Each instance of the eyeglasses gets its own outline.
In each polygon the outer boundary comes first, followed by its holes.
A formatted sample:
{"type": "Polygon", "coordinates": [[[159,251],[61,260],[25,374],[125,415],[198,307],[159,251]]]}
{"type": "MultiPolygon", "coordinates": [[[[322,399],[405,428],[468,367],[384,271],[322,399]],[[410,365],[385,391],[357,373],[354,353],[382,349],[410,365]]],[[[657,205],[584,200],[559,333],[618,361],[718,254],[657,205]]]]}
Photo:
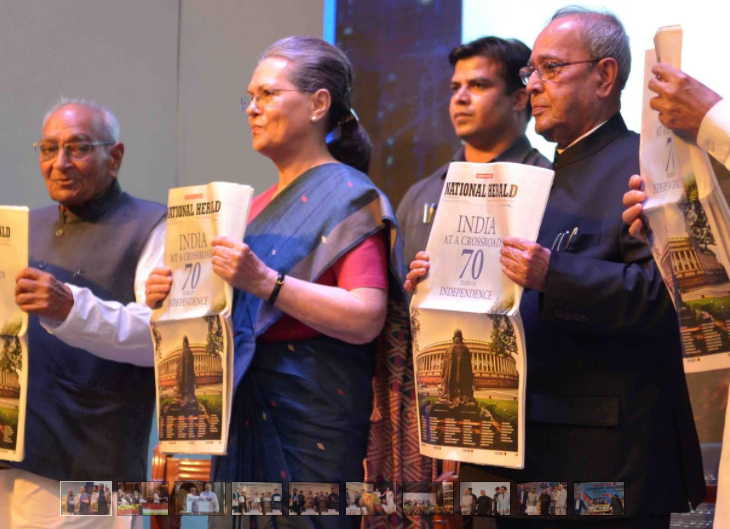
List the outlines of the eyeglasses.
{"type": "Polygon", "coordinates": [[[301,92],[297,89],[267,88],[262,88],[255,94],[247,94],[241,97],[241,111],[246,111],[253,101],[257,107],[265,107],[272,103],[275,97],[284,92],[301,92]]]}
{"type": "Polygon", "coordinates": [[[541,81],[551,81],[560,73],[560,69],[566,66],[588,63],[596,63],[603,59],[599,58],[597,59],[587,60],[568,62],[548,61],[537,66],[529,64],[523,67],[519,70],[518,74],[523,84],[527,86],[529,80],[533,73],[537,73],[538,77],[541,81]]]}
{"type": "Polygon", "coordinates": [[[41,160],[48,161],[57,157],[60,149],[63,149],[65,156],[73,160],[82,160],[89,156],[94,149],[99,146],[107,146],[114,145],[116,142],[80,142],[76,141],[63,144],[62,146],[54,142],[41,141],[33,144],[33,148],[39,155],[41,160]]]}

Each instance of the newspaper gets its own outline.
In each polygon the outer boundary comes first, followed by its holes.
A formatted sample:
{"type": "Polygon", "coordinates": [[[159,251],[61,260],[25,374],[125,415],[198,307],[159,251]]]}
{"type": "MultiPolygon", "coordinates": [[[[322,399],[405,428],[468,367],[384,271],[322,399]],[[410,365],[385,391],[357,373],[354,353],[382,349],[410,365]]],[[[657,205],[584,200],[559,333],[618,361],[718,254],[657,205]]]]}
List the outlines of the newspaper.
{"type": "Polygon", "coordinates": [[[416,379],[421,453],[429,457],[516,468],[524,467],[526,361],[525,338],[519,311],[522,288],[503,275],[499,260],[503,237],[512,236],[536,240],[552,182],[553,171],[532,166],[503,162],[487,164],[452,162],[449,168],[427,246],[431,264],[428,277],[419,285],[411,302],[414,365],[416,379]]]}
{"type": "Polygon", "coordinates": [[[29,238],[28,223],[29,215],[27,207],[0,206],[0,284],[0,459],[12,461],[22,461],[24,456],[24,439],[28,369],[28,352],[26,336],[28,318],[26,313],[18,308],[15,302],[16,275],[28,265],[28,250],[29,238]]]}
{"type": "Polygon", "coordinates": [[[649,101],[655,94],[646,88],[651,75],[651,68],[658,60],[680,68],[682,33],[680,26],[659,28],[655,38],[656,51],[647,51],[645,61],[645,83],[640,152],[641,170],[648,198],[643,208],[652,233],[651,245],[652,253],[678,313],[684,357],[685,371],[689,373],[730,367],[730,253],[727,243],[730,239],[730,210],[718,183],[708,156],[695,145],[685,141],[660,123],[657,112],[650,108],[649,101]]]}
{"type": "Polygon", "coordinates": [[[212,240],[223,234],[235,240],[243,240],[253,190],[250,186],[214,181],[210,184],[169,189],[165,250],[165,265],[172,269],[173,279],[171,291],[161,308],[153,312],[151,328],[155,351],[158,428],[161,452],[225,454],[232,402],[233,340],[230,318],[232,306],[232,287],[212,271],[212,240]]]}

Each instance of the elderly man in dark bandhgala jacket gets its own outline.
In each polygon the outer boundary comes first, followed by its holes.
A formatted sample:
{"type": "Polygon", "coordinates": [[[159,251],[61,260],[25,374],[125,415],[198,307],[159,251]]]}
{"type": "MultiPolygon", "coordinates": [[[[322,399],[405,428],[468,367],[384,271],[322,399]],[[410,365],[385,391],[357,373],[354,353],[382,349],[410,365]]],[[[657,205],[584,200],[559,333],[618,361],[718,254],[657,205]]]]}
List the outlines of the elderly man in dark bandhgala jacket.
{"type": "MultiPolygon", "coordinates": [[[[629,42],[620,23],[613,15],[572,8],[559,11],[536,40],[528,65],[520,72],[527,85],[537,132],[556,143],[555,176],[537,243],[505,237],[502,252],[503,273],[526,288],[521,306],[527,341],[527,416],[525,469],[517,471],[463,464],[459,476],[466,481],[498,481],[623,482],[625,489],[624,517],[573,518],[573,513],[550,520],[498,519],[498,528],[668,529],[671,512],[683,511],[703,498],[704,488],[700,452],[684,378],[676,316],[648,247],[630,236],[621,220],[621,199],[628,176],[638,172],[639,135],[628,131],[619,112],[620,94],[630,70],[629,42]]],[[[411,263],[410,282],[424,275],[428,263],[421,259],[411,263]]]]}

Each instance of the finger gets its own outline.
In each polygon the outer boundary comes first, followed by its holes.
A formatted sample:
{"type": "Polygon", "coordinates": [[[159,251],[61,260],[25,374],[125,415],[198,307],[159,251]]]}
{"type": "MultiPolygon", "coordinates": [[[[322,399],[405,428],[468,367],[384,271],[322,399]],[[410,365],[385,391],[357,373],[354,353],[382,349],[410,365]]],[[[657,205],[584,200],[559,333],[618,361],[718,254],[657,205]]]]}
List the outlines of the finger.
{"type": "Polygon", "coordinates": [[[16,282],[21,278],[33,280],[39,279],[44,273],[37,269],[32,267],[26,267],[19,272],[16,276],[16,282]]]}
{"type": "Polygon", "coordinates": [[[47,300],[43,296],[39,296],[33,293],[22,293],[16,295],[16,304],[24,310],[30,310],[31,308],[34,310],[47,306],[47,300]]]}
{"type": "Polygon", "coordinates": [[[639,219],[643,211],[642,204],[636,204],[624,210],[622,214],[622,221],[626,224],[631,226],[637,219],[639,219]]]}
{"type": "Polygon", "coordinates": [[[668,88],[668,84],[665,82],[656,78],[651,78],[646,86],[652,91],[658,95],[653,97],[649,100],[652,102],[656,99],[661,99],[667,92],[668,88]]]}
{"type": "Polygon", "coordinates": [[[227,236],[223,235],[217,237],[213,239],[211,243],[213,247],[219,246],[228,247],[234,247],[237,243],[227,236]]]}
{"type": "Polygon", "coordinates": [[[645,201],[647,197],[645,192],[641,191],[633,190],[625,192],[622,199],[623,205],[629,208],[640,205],[645,201]]]}
{"type": "Polygon", "coordinates": [[[503,264],[502,271],[509,279],[522,286],[524,286],[525,282],[522,276],[508,267],[503,264]]]}
{"type": "Polygon", "coordinates": [[[165,285],[161,284],[159,285],[148,285],[146,289],[146,294],[159,294],[157,293],[168,295],[171,290],[171,284],[165,285]]]}
{"type": "Polygon", "coordinates": [[[150,274],[150,277],[154,275],[155,276],[172,276],[172,269],[168,267],[157,267],[152,270],[150,274]]]}
{"type": "Polygon", "coordinates": [[[41,285],[38,281],[33,279],[21,278],[16,281],[15,294],[26,292],[35,292],[39,290],[41,285]]]}
{"type": "Polygon", "coordinates": [[[414,260],[430,261],[430,256],[427,251],[423,250],[421,250],[416,253],[414,260]]]}
{"type": "Polygon", "coordinates": [[[415,290],[415,285],[411,280],[407,279],[404,282],[403,287],[406,292],[411,293],[415,290]]]}
{"type": "Polygon", "coordinates": [[[406,278],[416,282],[427,275],[428,269],[424,268],[411,269],[406,276],[406,278]]]}
{"type": "Polygon", "coordinates": [[[638,190],[643,192],[644,186],[644,180],[642,176],[638,174],[635,174],[630,177],[628,185],[630,189],[638,190]]]}
{"type": "Polygon", "coordinates": [[[644,230],[644,226],[643,219],[640,217],[631,222],[628,230],[630,235],[634,237],[643,241],[646,241],[646,235],[644,230]]]}
{"type": "Polygon", "coordinates": [[[509,248],[516,248],[520,250],[527,250],[531,246],[535,244],[531,241],[522,238],[516,237],[505,237],[503,240],[503,247],[505,246],[509,248]]]}
{"type": "Polygon", "coordinates": [[[652,74],[659,79],[664,80],[672,79],[677,77],[680,71],[667,63],[659,62],[652,66],[652,74]]]}
{"type": "Polygon", "coordinates": [[[649,100],[650,108],[660,113],[660,116],[667,111],[667,102],[663,96],[655,96],[649,100]]]}
{"type": "Polygon", "coordinates": [[[173,280],[173,276],[161,275],[150,275],[146,283],[149,284],[171,284],[173,280]]]}
{"type": "Polygon", "coordinates": [[[526,261],[526,256],[523,250],[518,249],[517,247],[507,246],[503,246],[500,250],[500,255],[504,258],[509,260],[515,263],[520,263],[526,261]]]}
{"type": "Polygon", "coordinates": [[[409,265],[409,269],[413,269],[422,268],[428,269],[430,267],[430,263],[428,261],[420,260],[413,260],[409,265]]]}

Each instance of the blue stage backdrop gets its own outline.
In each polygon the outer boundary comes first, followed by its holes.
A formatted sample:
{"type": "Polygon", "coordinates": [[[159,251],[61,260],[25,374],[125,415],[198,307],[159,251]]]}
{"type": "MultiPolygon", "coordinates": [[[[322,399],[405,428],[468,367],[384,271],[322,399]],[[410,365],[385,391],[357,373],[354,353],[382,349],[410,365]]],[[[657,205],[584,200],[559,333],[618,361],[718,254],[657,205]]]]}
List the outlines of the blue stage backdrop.
{"type": "Polygon", "coordinates": [[[410,185],[450,159],[459,142],[453,133],[448,114],[449,86],[451,68],[448,62],[448,52],[461,42],[461,3],[447,0],[384,0],[361,2],[338,0],[336,8],[336,44],[346,52],[352,61],[355,73],[354,92],[354,105],[375,146],[369,175],[396,205],[410,185]]]}

